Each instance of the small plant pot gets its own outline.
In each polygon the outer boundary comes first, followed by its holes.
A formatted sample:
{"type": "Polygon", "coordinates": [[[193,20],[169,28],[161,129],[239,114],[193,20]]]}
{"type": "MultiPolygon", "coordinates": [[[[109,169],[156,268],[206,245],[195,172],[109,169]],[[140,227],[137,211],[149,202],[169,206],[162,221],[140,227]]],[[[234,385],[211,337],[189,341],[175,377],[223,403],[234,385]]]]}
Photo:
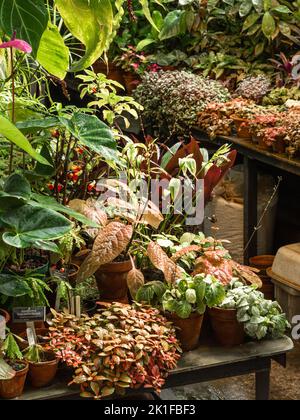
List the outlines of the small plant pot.
{"type": "Polygon", "coordinates": [[[79,266],[73,263],[71,263],[68,274],[67,273],[69,283],[73,286],[77,285],[76,284],[76,278],[80,268],[79,266]]]}
{"type": "Polygon", "coordinates": [[[168,320],[173,323],[176,328],[176,334],[179,341],[180,341],[182,350],[186,352],[191,351],[195,349],[199,346],[199,342],[204,316],[197,313],[192,313],[190,317],[186,319],[182,319],[175,314],[166,313],[165,315],[168,320]]]}
{"type": "Polygon", "coordinates": [[[9,313],[5,310],[4,309],[0,309],[0,315],[4,317],[5,319],[6,324],[8,324],[10,321],[11,317],[9,313]]]}
{"type": "Polygon", "coordinates": [[[49,360],[42,362],[37,363],[29,362],[29,379],[32,386],[36,388],[44,387],[50,384],[55,377],[57,372],[58,363],[59,361],[53,353],[46,353],[46,355],[49,360]]]}
{"type": "Polygon", "coordinates": [[[25,382],[29,368],[28,363],[22,360],[15,363],[20,364],[20,365],[24,367],[19,370],[16,370],[16,374],[13,379],[5,380],[0,380],[0,397],[6,399],[12,399],[21,396],[23,392],[24,388],[25,382]]]}
{"type": "Polygon", "coordinates": [[[237,117],[237,116],[234,115],[230,118],[234,121],[237,133],[237,136],[244,139],[248,139],[250,140],[252,139],[252,135],[250,131],[250,128],[248,124],[249,121],[246,119],[237,117]]]}
{"type": "Polygon", "coordinates": [[[123,77],[124,77],[125,85],[125,86],[127,93],[131,94],[141,82],[141,81],[138,75],[135,74],[130,72],[124,72],[123,77]]]}
{"type": "Polygon", "coordinates": [[[115,301],[117,302],[128,303],[128,295],[127,276],[128,272],[132,269],[132,264],[130,260],[122,262],[114,262],[101,266],[99,270],[95,274],[97,284],[100,295],[100,299],[106,301],[111,302],[115,301]]]}
{"type": "Polygon", "coordinates": [[[270,255],[259,255],[261,256],[256,256],[249,259],[250,265],[250,266],[255,268],[259,270],[261,274],[266,275],[266,270],[273,265],[273,264],[275,257],[276,256],[270,255]]]}
{"type": "Polygon", "coordinates": [[[226,309],[216,308],[211,308],[208,310],[209,314],[211,323],[214,333],[215,337],[219,344],[225,347],[231,347],[235,346],[240,345],[245,342],[245,337],[246,337],[243,324],[239,323],[237,320],[237,310],[226,309]]]}

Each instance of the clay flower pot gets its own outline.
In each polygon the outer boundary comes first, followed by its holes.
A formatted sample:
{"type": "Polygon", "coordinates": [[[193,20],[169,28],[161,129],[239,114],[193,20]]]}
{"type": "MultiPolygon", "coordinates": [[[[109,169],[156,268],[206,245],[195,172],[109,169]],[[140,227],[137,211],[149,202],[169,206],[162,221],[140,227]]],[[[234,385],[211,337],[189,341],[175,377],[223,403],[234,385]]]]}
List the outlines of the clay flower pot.
{"type": "Polygon", "coordinates": [[[16,374],[13,379],[5,380],[0,380],[0,397],[6,399],[12,399],[18,397],[22,395],[28,370],[29,368],[28,363],[22,360],[23,361],[17,361],[16,363],[24,366],[20,370],[16,370],[16,374]]]}
{"type": "Polygon", "coordinates": [[[168,320],[171,321],[176,328],[176,334],[179,341],[180,341],[182,350],[186,352],[196,349],[198,347],[204,316],[197,313],[192,313],[189,318],[185,319],[179,318],[175,313],[169,314],[171,313],[166,313],[165,315],[168,320]]]}
{"type": "Polygon", "coordinates": [[[56,376],[58,364],[59,360],[56,357],[54,353],[45,353],[48,360],[41,362],[36,363],[34,362],[29,362],[29,378],[32,386],[36,388],[44,387],[51,383],[55,376],[56,376]]]}
{"type": "Polygon", "coordinates": [[[124,72],[123,77],[125,82],[125,86],[127,93],[131,94],[136,88],[140,83],[141,81],[138,75],[135,74],[130,72],[124,72]]]}
{"type": "Polygon", "coordinates": [[[244,325],[237,321],[237,310],[226,309],[218,308],[210,308],[208,311],[210,318],[211,323],[214,333],[215,337],[219,343],[223,346],[230,347],[239,345],[245,342],[245,338],[244,325]]]}
{"type": "Polygon", "coordinates": [[[238,117],[232,114],[231,119],[234,121],[238,137],[246,139],[252,139],[252,135],[248,124],[249,121],[246,119],[238,117]]]}
{"type": "Polygon", "coordinates": [[[250,266],[258,269],[259,271],[260,269],[261,274],[266,275],[266,270],[273,265],[273,264],[275,257],[274,255],[258,255],[260,256],[256,256],[249,259],[250,265],[250,266]]]}
{"type": "Polygon", "coordinates": [[[95,274],[97,284],[100,294],[100,299],[103,300],[113,302],[113,301],[125,303],[128,303],[128,296],[127,276],[128,272],[132,269],[132,264],[130,260],[122,262],[114,262],[101,266],[99,270],[95,274]]]}
{"type": "Polygon", "coordinates": [[[10,314],[5,310],[4,309],[0,309],[0,315],[4,317],[5,319],[6,324],[8,324],[11,318],[10,314]]]}
{"type": "MultiPolygon", "coordinates": [[[[49,341],[49,337],[48,339],[43,338],[48,335],[49,331],[49,329],[47,328],[36,328],[35,331],[38,339],[38,343],[40,344],[44,344],[49,341]]],[[[27,340],[27,333],[28,332],[24,331],[19,334],[19,337],[24,340],[24,342],[21,342],[21,341],[18,343],[21,350],[24,350],[28,348],[29,346],[29,344],[27,340]]]]}

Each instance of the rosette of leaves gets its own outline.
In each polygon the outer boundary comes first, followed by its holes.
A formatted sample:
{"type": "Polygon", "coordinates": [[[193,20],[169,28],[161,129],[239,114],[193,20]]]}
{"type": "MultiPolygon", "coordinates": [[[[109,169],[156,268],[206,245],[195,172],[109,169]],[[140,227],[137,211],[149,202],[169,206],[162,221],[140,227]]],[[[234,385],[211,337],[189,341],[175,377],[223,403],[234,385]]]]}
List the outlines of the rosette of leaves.
{"type": "Polygon", "coordinates": [[[50,341],[49,348],[55,352],[57,356],[69,366],[74,368],[74,376],[70,384],[74,383],[80,385],[82,397],[86,397],[98,399],[117,393],[124,394],[127,388],[151,388],[159,392],[164,383],[169,371],[175,368],[181,352],[178,342],[175,336],[175,330],[159,312],[158,310],[136,304],[132,306],[119,304],[116,303],[107,307],[91,318],[84,316],[79,319],[71,315],[54,312],[53,324],[50,328],[50,341]]]}
{"type": "Polygon", "coordinates": [[[230,95],[228,91],[221,83],[184,71],[162,71],[158,72],[145,73],[142,79],[142,83],[138,86],[134,93],[135,99],[142,105],[144,109],[142,113],[146,126],[156,134],[166,134],[168,135],[179,134],[183,135],[189,133],[189,129],[197,124],[198,115],[205,107],[209,102],[225,102],[230,99],[230,95]]]}
{"type": "Polygon", "coordinates": [[[225,309],[237,309],[237,320],[244,325],[245,332],[250,337],[259,340],[266,338],[276,339],[282,337],[290,326],[278,302],[264,299],[264,295],[253,287],[244,285],[240,282],[233,279],[226,294],[226,297],[222,303],[218,306],[225,309]]]}
{"type": "Polygon", "coordinates": [[[265,96],[270,92],[271,88],[271,81],[267,76],[263,75],[259,75],[257,76],[250,76],[241,81],[236,91],[236,95],[240,96],[246,99],[250,99],[255,101],[260,102],[264,96],[265,96]]]}

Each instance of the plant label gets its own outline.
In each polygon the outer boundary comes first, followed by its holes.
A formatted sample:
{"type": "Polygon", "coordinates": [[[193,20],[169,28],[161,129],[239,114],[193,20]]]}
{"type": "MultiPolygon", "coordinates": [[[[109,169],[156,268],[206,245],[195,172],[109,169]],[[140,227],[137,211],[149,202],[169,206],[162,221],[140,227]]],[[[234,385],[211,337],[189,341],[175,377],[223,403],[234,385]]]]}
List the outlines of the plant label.
{"type": "Polygon", "coordinates": [[[6,334],[5,335],[6,329],[6,324],[5,319],[4,317],[0,315],[0,340],[5,340],[6,334]]]}
{"type": "Polygon", "coordinates": [[[17,323],[45,321],[46,317],[46,307],[15,307],[17,308],[13,308],[13,322],[17,323]]]}

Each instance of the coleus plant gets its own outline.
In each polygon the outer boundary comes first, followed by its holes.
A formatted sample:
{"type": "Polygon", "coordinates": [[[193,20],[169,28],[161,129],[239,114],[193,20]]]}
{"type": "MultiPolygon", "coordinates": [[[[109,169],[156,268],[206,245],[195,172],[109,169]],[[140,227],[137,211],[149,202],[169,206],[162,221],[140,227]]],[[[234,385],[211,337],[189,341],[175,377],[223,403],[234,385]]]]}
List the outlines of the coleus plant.
{"type": "Polygon", "coordinates": [[[50,338],[49,349],[53,350],[58,358],[74,369],[73,379],[70,384],[79,384],[82,397],[99,399],[116,393],[124,394],[127,388],[151,388],[159,392],[164,384],[169,371],[175,368],[181,352],[174,329],[160,313],[155,309],[136,304],[132,306],[115,303],[102,310],[91,318],[84,316],[79,319],[71,315],[56,312],[52,310],[54,316],[49,332],[50,338]]]}

